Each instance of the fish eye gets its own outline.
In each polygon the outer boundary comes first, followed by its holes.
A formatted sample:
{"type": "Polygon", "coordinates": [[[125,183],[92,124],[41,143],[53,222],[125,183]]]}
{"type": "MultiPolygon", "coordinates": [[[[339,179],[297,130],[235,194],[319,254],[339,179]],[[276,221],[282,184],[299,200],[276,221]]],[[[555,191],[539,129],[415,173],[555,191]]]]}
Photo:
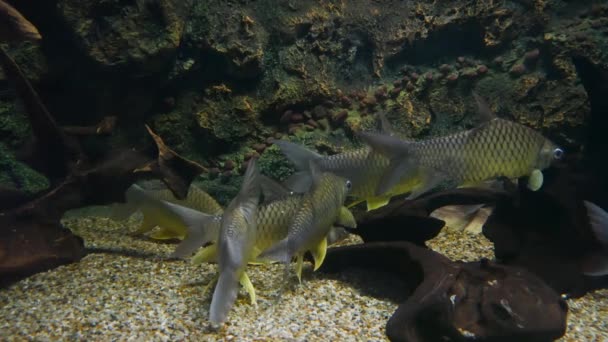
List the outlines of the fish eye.
{"type": "Polygon", "coordinates": [[[564,153],[563,149],[557,148],[553,150],[553,157],[555,160],[559,160],[563,157],[564,153]]]}
{"type": "Polygon", "coordinates": [[[350,180],[347,180],[345,184],[347,190],[350,190],[352,186],[352,184],[350,180]]]}

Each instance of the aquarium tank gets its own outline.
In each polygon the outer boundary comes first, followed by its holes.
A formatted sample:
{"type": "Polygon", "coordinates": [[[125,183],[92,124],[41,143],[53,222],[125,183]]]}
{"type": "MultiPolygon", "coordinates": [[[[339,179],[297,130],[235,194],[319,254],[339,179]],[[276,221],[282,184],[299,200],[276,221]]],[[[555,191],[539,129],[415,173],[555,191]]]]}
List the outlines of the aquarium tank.
{"type": "Polygon", "coordinates": [[[587,0],[93,0],[0,0],[0,341],[608,341],[608,36],[608,2],[587,0]]]}

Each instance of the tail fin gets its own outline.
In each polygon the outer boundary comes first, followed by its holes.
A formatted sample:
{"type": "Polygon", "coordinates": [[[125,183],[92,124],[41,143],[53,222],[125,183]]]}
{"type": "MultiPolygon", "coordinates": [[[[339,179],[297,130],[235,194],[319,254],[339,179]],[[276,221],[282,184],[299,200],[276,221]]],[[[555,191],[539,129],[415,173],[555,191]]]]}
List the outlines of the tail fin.
{"type": "Polygon", "coordinates": [[[140,209],[137,206],[131,203],[116,203],[111,205],[109,218],[115,221],[122,221],[127,219],[140,209]]]}
{"type": "Polygon", "coordinates": [[[282,152],[295,166],[297,172],[289,178],[285,183],[292,190],[300,193],[307,192],[313,182],[310,173],[310,162],[322,158],[321,155],[302,146],[297,144],[282,140],[278,140],[273,142],[280,148],[282,152]]]}
{"type": "Polygon", "coordinates": [[[593,203],[592,202],[584,201],[584,205],[586,206],[588,216],[592,231],[593,231],[598,241],[602,243],[604,246],[608,246],[608,213],[593,203]]]}
{"type": "Polygon", "coordinates": [[[489,105],[485,99],[479,95],[474,91],[473,90],[472,94],[477,106],[478,115],[481,121],[484,122],[492,120],[492,119],[496,118],[495,114],[491,110],[489,105]]]}
{"type": "Polygon", "coordinates": [[[231,270],[226,270],[220,274],[219,279],[216,285],[212,298],[210,309],[210,321],[214,324],[222,324],[226,319],[230,310],[234,304],[238,293],[238,286],[239,284],[236,272],[231,270]]]}
{"type": "Polygon", "coordinates": [[[400,180],[413,175],[416,171],[416,167],[412,153],[409,148],[410,143],[388,135],[368,133],[360,133],[359,138],[377,152],[381,153],[391,160],[389,165],[377,187],[375,195],[379,196],[385,193],[400,182],[400,180]]]}
{"type": "Polygon", "coordinates": [[[146,197],[145,190],[137,184],[133,184],[127,189],[125,193],[125,197],[126,203],[116,203],[111,206],[110,219],[118,221],[126,220],[137,211],[138,211],[142,201],[146,197]]]}
{"type": "Polygon", "coordinates": [[[177,215],[187,228],[187,234],[185,238],[176,248],[171,257],[183,258],[188,256],[207,243],[217,241],[219,232],[220,216],[210,215],[185,207],[175,204],[162,201],[167,208],[177,215]]]}

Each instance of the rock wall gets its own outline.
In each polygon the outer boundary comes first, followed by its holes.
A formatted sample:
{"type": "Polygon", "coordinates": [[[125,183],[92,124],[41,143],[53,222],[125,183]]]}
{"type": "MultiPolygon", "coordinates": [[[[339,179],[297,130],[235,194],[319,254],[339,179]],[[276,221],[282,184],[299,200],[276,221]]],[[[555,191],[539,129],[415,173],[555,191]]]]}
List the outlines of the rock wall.
{"type": "MultiPolygon", "coordinates": [[[[475,120],[472,90],[487,98],[496,114],[537,128],[568,150],[577,150],[584,142],[589,105],[571,57],[585,58],[602,69],[608,68],[608,56],[604,53],[608,29],[608,7],[600,2],[552,0],[508,1],[297,1],[87,0],[59,0],[42,3],[26,0],[13,3],[38,27],[44,38],[41,48],[29,45],[11,46],[11,53],[34,83],[61,125],[90,125],[111,114],[119,117],[117,132],[104,148],[114,145],[150,145],[142,124],[149,123],[175,151],[209,166],[211,171],[199,180],[222,200],[233,195],[245,160],[260,153],[263,171],[281,179],[289,173],[289,167],[270,144],[271,139],[286,137],[315,147],[323,152],[335,152],[353,146],[352,131],[376,127],[375,114],[383,112],[404,135],[416,138],[471,128],[475,120]]],[[[0,131],[14,131],[1,142],[14,151],[18,149],[15,139],[27,135],[10,89],[0,74],[0,131]]]]}

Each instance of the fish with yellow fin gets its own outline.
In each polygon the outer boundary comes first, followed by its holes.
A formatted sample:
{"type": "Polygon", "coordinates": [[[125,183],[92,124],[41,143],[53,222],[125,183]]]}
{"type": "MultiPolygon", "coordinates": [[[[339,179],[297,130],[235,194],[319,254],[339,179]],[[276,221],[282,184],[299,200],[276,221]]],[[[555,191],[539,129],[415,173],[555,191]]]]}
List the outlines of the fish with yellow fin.
{"type": "Polygon", "coordinates": [[[310,251],[314,260],[314,270],[318,269],[324,261],[327,247],[327,236],[333,223],[339,220],[340,216],[348,216],[349,212],[343,208],[346,197],[352,186],[350,180],[345,179],[330,172],[321,171],[314,161],[310,161],[312,184],[308,192],[303,195],[300,205],[289,227],[287,236],[262,253],[258,258],[281,262],[288,264],[294,256],[297,261],[296,272],[300,281],[304,252],[310,251]]]}
{"type": "MultiPolygon", "coordinates": [[[[217,201],[207,193],[194,185],[190,186],[186,199],[182,200],[176,198],[170,190],[154,182],[148,182],[145,187],[135,184],[128,188],[125,194],[126,203],[113,204],[111,218],[118,220],[126,219],[139,210],[143,214],[143,219],[140,225],[133,235],[139,235],[147,233],[158,227],[160,228],[149,236],[154,239],[184,239],[188,232],[187,224],[192,220],[189,216],[203,217],[183,208],[191,209],[203,214],[208,214],[213,216],[221,214],[223,210],[217,201]],[[169,205],[164,202],[174,204],[169,205]]],[[[207,216],[204,216],[205,222],[211,219],[207,216]]]]}
{"type": "Polygon", "coordinates": [[[564,153],[559,147],[539,133],[524,125],[493,117],[486,103],[478,96],[474,94],[479,110],[485,121],[473,129],[445,136],[416,141],[406,141],[390,135],[367,133],[360,133],[359,137],[366,143],[390,159],[390,164],[377,187],[375,194],[382,194],[396,185],[410,178],[421,179],[422,184],[409,198],[414,198],[445,182],[458,186],[475,186],[489,180],[505,177],[511,179],[528,176],[528,188],[536,192],[543,184],[543,170],[562,158],[564,153]]]}
{"type": "Polygon", "coordinates": [[[365,201],[368,211],[376,209],[388,204],[391,197],[402,194],[409,193],[421,182],[414,177],[404,179],[382,193],[375,193],[390,163],[390,159],[368,146],[329,156],[324,156],[295,143],[277,139],[274,143],[278,145],[284,155],[294,164],[297,171],[286,181],[289,188],[296,192],[306,192],[312,181],[309,166],[310,161],[314,161],[322,171],[331,172],[352,182],[352,188],[348,195],[357,199],[354,204],[365,201]]]}
{"type": "MultiPolygon", "coordinates": [[[[262,182],[262,190],[264,194],[265,201],[258,206],[257,225],[254,249],[249,263],[262,263],[265,261],[258,258],[259,254],[286,237],[288,234],[288,229],[301,207],[306,195],[292,193],[280,185],[274,184],[269,189],[268,185],[275,182],[261,175],[259,177],[262,182]],[[272,198],[268,200],[268,193],[272,192],[272,198]]],[[[329,233],[327,239],[327,244],[330,245],[345,237],[344,229],[342,227],[356,228],[356,222],[353,215],[344,205],[340,210],[340,214],[329,226],[329,233]]],[[[212,244],[199,250],[192,258],[192,263],[197,264],[208,262],[212,262],[217,260],[217,244],[212,244]]],[[[301,277],[301,269],[297,275],[300,280],[301,277]]]]}
{"type": "Polygon", "coordinates": [[[214,324],[220,324],[224,322],[237,297],[239,281],[247,287],[250,283],[245,270],[254,248],[257,231],[257,224],[258,206],[261,192],[259,183],[256,178],[258,174],[255,159],[251,159],[247,168],[241,188],[238,194],[231,202],[222,214],[217,244],[217,252],[219,276],[213,295],[210,308],[210,321],[214,324]]]}

